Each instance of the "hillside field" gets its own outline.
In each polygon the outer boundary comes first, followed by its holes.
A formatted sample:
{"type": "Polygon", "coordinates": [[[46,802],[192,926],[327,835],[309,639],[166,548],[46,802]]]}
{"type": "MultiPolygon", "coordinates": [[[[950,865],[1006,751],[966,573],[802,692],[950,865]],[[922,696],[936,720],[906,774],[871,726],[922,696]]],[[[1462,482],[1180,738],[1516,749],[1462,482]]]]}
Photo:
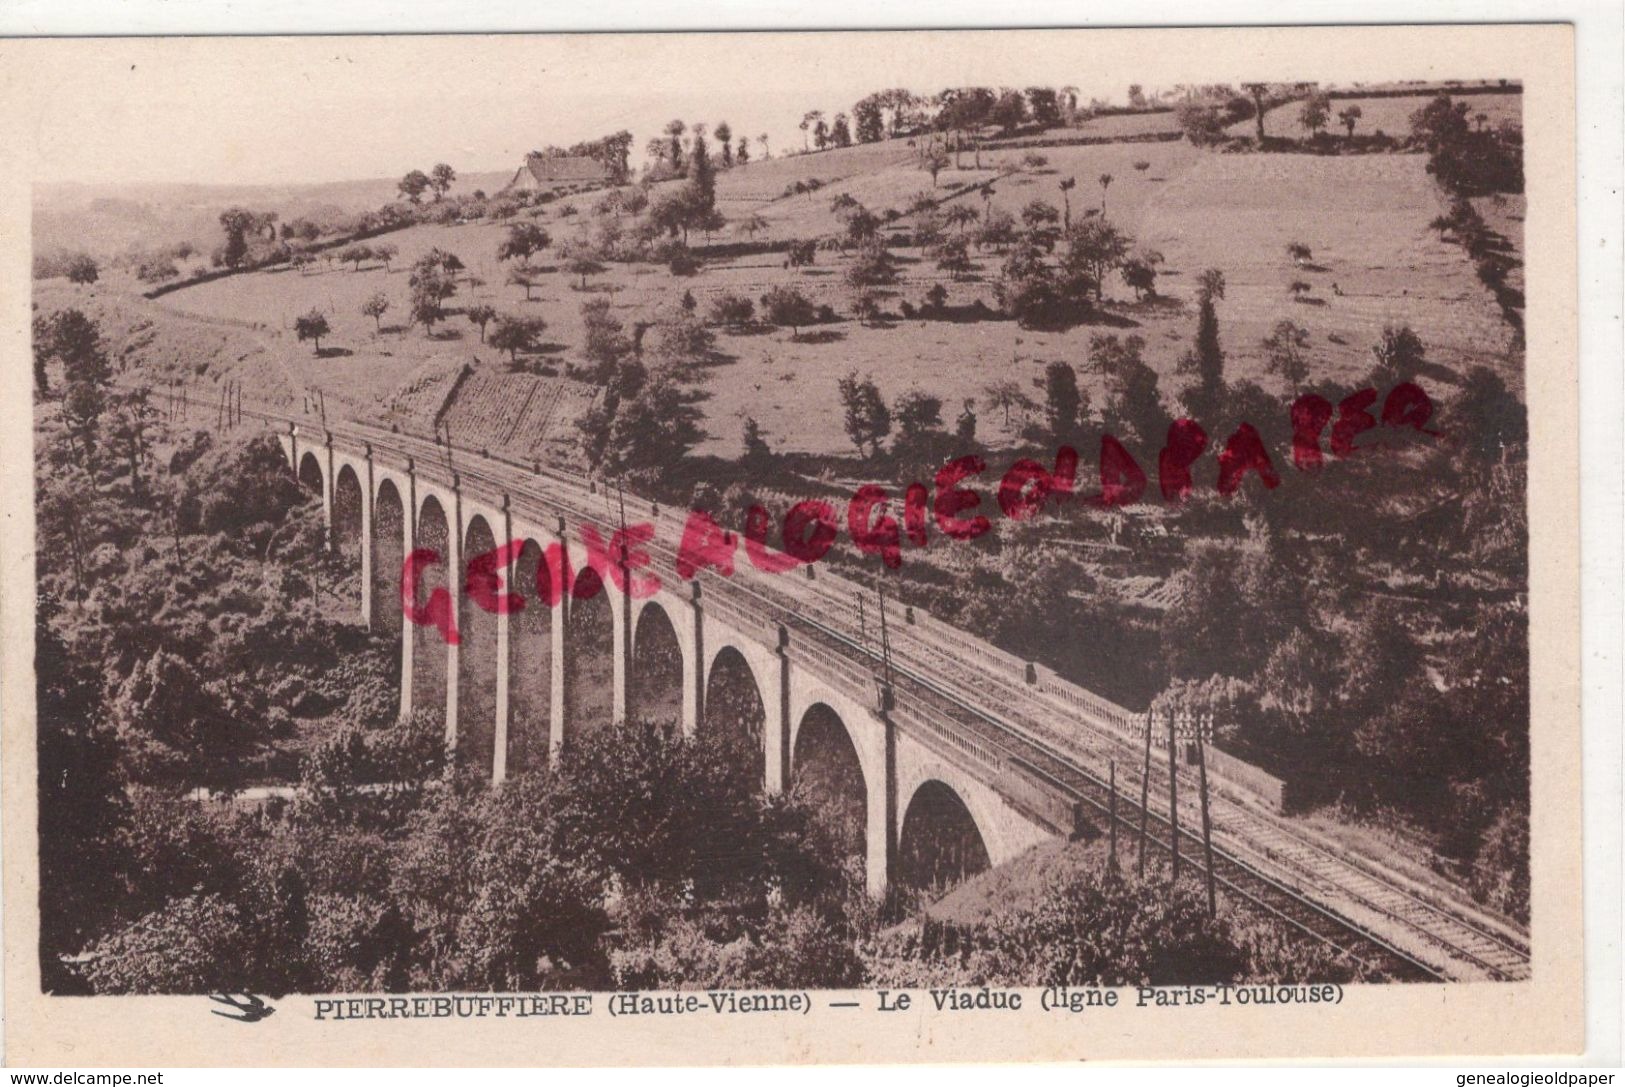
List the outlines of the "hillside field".
{"type": "MultiPolygon", "coordinates": [[[[42,307],[89,291],[117,301],[118,310],[146,311],[147,354],[160,363],[195,353],[217,358],[203,381],[228,371],[284,403],[319,388],[328,410],[424,427],[465,363],[490,378],[462,386],[458,420],[467,441],[500,445],[529,434],[537,448],[568,445],[575,418],[596,392],[563,379],[564,364],[581,361],[583,301],[606,296],[629,331],[692,293],[702,312],[723,291],[757,297],[773,286],[790,283],[840,317],[794,337],[785,329],[718,332],[715,357],[688,377],[708,434],[700,452],[737,455],[743,414],[754,415],[776,449],[821,454],[849,453],[835,382],[851,369],[872,373],[888,400],[914,387],[941,397],[949,424],[967,400],[978,402],[978,439],[996,448],[1015,441],[1022,419],[1005,420],[981,404],[988,383],[1013,376],[1037,399],[1045,362],[1072,362],[1098,410],[1106,390],[1089,363],[1089,338],[1103,332],[1139,335],[1169,397],[1180,387],[1175,363],[1193,340],[1195,276],[1206,267],[1223,270],[1228,288],[1218,310],[1230,375],[1283,391],[1264,371],[1262,341],[1277,321],[1290,318],[1310,331],[1312,379],[1352,384],[1370,368],[1370,349],[1386,323],[1410,323],[1425,340],[1441,386],[1476,362],[1495,366],[1516,387],[1522,377],[1507,357],[1508,329],[1464,254],[1426,226],[1445,207],[1419,155],[1219,154],[1178,142],[1044,148],[1042,166],[1023,165],[1024,148],[982,153],[981,171],[970,153],[940,175],[937,195],[992,180],[991,199],[974,190],[955,198],[982,212],[990,205],[1018,214],[1033,199],[1062,207],[1061,179],[1076,178],[1071,214],[1099,208],[1142,247],[1165,255],[1156,300],[1141,302],[1114,276],[1106,293],[1118,327],[1083,325],[1059,332],[1025,331],[997,315],[966,321],[896,319],[868,327],[850,318],[851,294],[840,276],[850,256],[821,250],[813,267],[791,270],[776,251],[708,262],[698,276],[675,278],[664,266],[616,264],[586,285],[558,268],[551,249],[537,259],[548,271],[528,302],[495,255],[505,224],[417,225],[388,237],[401,250],[390,271],[375,263],[257,271],[183,289],[147,303],[111,277],[91,289],[41,283],[42,307]],[[478,300],[504,313],[544,317],[548,327],[539,361],[561,377],[514,375],[460,312],[478,300]],[[409,264],[433,246],[454,252],[467,264],[448,318],[431,336],[406,324],[409,264]],[[313,308],[326,314],[333,328],[321,356],[293,335],[294,318],[313,308]],[[502,402],[516,397],[550,404],[544,436],[509,419],[502,402]],[[359,310],[376,293],[391,303],[379,327],[359,310]],[[1285,250],[1292,241],[1311,247],[1313,260],[1296,266],[1285,250]],[[1296,279],[1312,287],[1301,300],[1287,290],[1296,279]]],[[[717,204],[731,223],[713,241],[746,241],[739,224],[754,214],[768,223],[758,242],[824,236],[840,229],[830,201],[845,192],[876,211],[905,208],[933,186],[905,140],[759,162],[720,175],[717,204]],[[783,196],[785,187],[813,177],[826,183],[815,194],[783,196]]],[[[901,280],[884,305],[894,318],[903,299],[919,305],[929,287],[941,282],[953,307],[995,303],[993,287],[1003,256],[973,249],[975,270],[958,282],[915,249],[903,248],[901,280]]],[[[596,194],[548,204],[536,214],[558,245],[591,227],[596,194]]],[[[908,215],[889,228],[907,231],[908,215]]]]}

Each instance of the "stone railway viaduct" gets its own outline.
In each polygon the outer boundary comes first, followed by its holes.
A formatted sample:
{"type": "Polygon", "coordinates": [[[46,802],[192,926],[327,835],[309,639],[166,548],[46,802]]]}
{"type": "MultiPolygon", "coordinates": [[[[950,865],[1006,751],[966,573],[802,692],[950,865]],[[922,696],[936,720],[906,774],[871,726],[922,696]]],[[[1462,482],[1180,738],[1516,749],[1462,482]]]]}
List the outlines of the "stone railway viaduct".
{"type": "MultiPolygon", "coordinates": [[[[873,607],[865,631],[856,620],[855,585],[814,566],[776,575],[760,572],[740,555],[731,578],[708,569],[678,580],[672,560],[685,513],[611,496],[584,477],[521,466],[362,424],[330,428],[254,411],[278,430],[284,454],[304,485],[321,495],[332,546],[359,561],[361,616],[369,626],[399,634],[401,714],[425,709],[442,718],[456,759],[497,781],[546,766],[584,730],[638,719],[676,721],[686,733],[727,735],[769,793],[803,785],[836,806],[876,896],[895,884],[926,886],[1004,862],[1055,835],[1132,827],[1131,811],[1158,824],[1157,849],[1183,838],[1193,869],[1202,870],[1195,790],[1185,742],[1170,750],[1143,714],[1134,714],[924,614],[889,605],[892,655],[875,649],[873,607]],[[648,550],[661,588],[644,598],[609,579],[592,592],[587,534],[641,521],[656,526],[648,550]],[[442,557],[422,572],[415,599],[444,589],[460,635],[451,643],[435,627],[404,622],[400,579],[405,556],[426,547],[442,557]],[[502,583],[527,601],[521,610],[496,614],[469,600],[463,577],[469,559],[511,543],[502,583]],[[579,586],[550,606],[537,596],[550,583],[548,548],[568,556],[579,586]],[[1165,796],[1177,780],[1178,832],[1164,809],[1139,808],[1140,795],[1165,796]],[[1143,773],[1148,730],[1161,750],[1143,773]]],[[[1519,980],[1531,974],[1527,929],[1485,911],[1456,888],[1417,882],[1281,816],[1281,782],[1209,746],[1204,771],[1218,774],[1212,813],[1213,871],[1226,890],[1350,957],[1413,977],[1519,980]]]]}
{"type": "Polygon", "coordinates": [[[612,725],[640,716],[675,718],[688,735],[714,724],[712,717],[744,718],[766,792],[780,792],[805,771],[830,789],[855,791],[848,804],[861,837],[868,888],[880,896],[897,876],[901,857],[948,857],[956,872],[916,872],[921,880],[1000,864],[1067,827],[1070,815],[1034,794],[1026,804],[982,779],[973,753],[945,740],[944,730],[911,728],[911,715],[889,706],[876,675],[742,603],[726,577],[676,581],[669,562],[655,561],[662,588],[644,599],[593,576],[580,525],[609,537],[614,514],[572,517],[434,459],[428,463],[401,450],[293,427],[279,437],[302,482],[321,494],[333,547],[360,558],[362,620],[400,635],[400,708],[403,716],[421,708],[443,713],[448,744],[461,764],[488,767],[493,783],[557,757],[567,739],[606,709],[612,725]],[[459,631],[453,643],[434,626],[404,623],[400,588],[403,557],[422,547],[439,552],[443,561],[424,568],[415,594],[421,603],[439,588],[449,592],[459,631]],[[514,560],[499,570],[506,590],[526,598],[519,611],[491,613],[470,601],[461,576],[469,559],[510,541],[523,542],[514,560]],[[553,606],[538,598],[538,577],[548,583],[548,548],[561,548],[577,575],[577,594],[561,593],[553,606]]]}

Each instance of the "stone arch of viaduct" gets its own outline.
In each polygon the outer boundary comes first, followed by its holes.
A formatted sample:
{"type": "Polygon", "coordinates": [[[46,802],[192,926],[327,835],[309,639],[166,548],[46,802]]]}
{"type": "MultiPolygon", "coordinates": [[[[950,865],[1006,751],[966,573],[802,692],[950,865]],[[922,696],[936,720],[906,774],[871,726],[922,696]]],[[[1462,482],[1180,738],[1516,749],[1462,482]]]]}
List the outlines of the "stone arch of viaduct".
{"type": "Polygon", "coordinates": [[[861,776],[862,844],[868,887],[883,895],[910,845],[900,837],[951,797],[971,826],[982,864],[1000,864],[1051,836],[1053,831],[1011,807],[995,789],[877,710],[872,700],[824,673],[779,624],[703,598],[698,583],[673,581],[670,570],[661,570],[662,586],[654,595],[640,599],[609,583],[587,600],[561,592],[553,607],[538,598],[535,569],[546,578],[548,548],[558,548],[577,572],[591,568],[577,525],[519,508],[508,496],[469,486],[438,465],[429,470],[295,427],[278,437],[300,481],[321,496],[331,546],[360,561],[360,617],[371,628],[400,634],[400,716],[424,709],[444,717],[447,745],[461,762],[488,767],[492,783],[556,760],[578,722],[574,720],[572,612],[606,602],[610,615],[608,698],[610,724],[618,725],[637,715],[643,692],[634,666],[640,641],[668,621],[680,670],[675,718],[691,736],[706,720],[706,696],[727,658],[729,675],[747,673],[761,708],[759,744],[763,788],[772,794],[790,788],[797,776],[796,745],[811,715],[834,715],[851,744],[861,776]],[[437,589],[446,589],[458,620],[459,638],[451,643],[433,626],[402,621],[401,566],[405,556],[423,547],[439,552],[440,562],[423,568],[416,594],[419,604],[437,589]],[[461,575],[469,559],[514,540],[507,562],[496,567],[506,589],[526,598],[521,612],[493,612],[472,606],[461,575]],[[540,718],[546,720],[546,737],[522,734],[540,718]],[[521,630],[535,631],[539,657],[521,630]]]}

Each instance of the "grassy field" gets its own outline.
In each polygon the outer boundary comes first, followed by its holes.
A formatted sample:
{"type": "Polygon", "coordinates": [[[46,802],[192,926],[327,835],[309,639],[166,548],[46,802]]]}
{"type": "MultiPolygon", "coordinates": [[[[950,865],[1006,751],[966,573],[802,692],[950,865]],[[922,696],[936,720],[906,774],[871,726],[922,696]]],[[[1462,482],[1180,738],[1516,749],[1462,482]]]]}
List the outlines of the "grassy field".
{"type": "MultiPolygon", "coordinates": [[[[1106,292],[1122,328],[1083,325],[1061,332],[1027,332],[1006,320],[897,320],[871,327],[850,319],[851,295],[840,276],[849,257],[822,251],[811,268],[791,270],[771,252],[708,263],[699,276],[677,279],[661,266],[616,265],[587,285],[558,269],[544,275],[529,301],[494,254],[507,229],[502,224],[422,225],[389,236],[401,251],[391,269],[320,264],[310,271],[270,270],[229,277],[145,302],[113,275],[92,289],[117,316],[113,338],[144,337],[138,351],[160,363],[207,359],[205,380],[229,373],[292,403],[319,387],[332,411],[400,418],[429,411],[464,364],[492,377],[464,390],[470,440],[498,442],[515,426],[500,401],[537,395],[559,401],[548,425],[548,445],[568,436],[594,390],[531,389],[544,378],[512,375],[460,312],[475,301],[548,321],[542,363],[580,362],[582,302],[606,297],[627,327],[658,319],[689,290],[702,308],[723,291],[758,297],[773,285],[792,284],[842,317],[795,338],[783,329],[718,334],[716,357],[690,377],[708,434],[702,452],[737,455],[742,415],[754,415],[777,449],[822,454],[849,453],[835,382],[851,368],[871,373],[888,399],[916,387],[942,398],[948,423],[992,381],[1014,377],[1037,399],[1045,362],[1072,362],[1098,408],[1106,393],[1087,356],[1090,336],[1105,331],[1138,333],[1169,397],[1179,388],[1174,366],[1194,336],[1193,282],[1203,268],[1221,268],[1229,285],[1218,312],[1231,375],[1277,389],[1263,370],[1262,340],[1277,321],[1288,317],[1310,330],[1313,377],[1352,384],[1370,367],[1370,347],[1386,323],[1409,322],[1425,340],[1442,386],[1475,362],[1496,365],[1516,385],[1522,378],[1506,360],[1507,329],[1463,252],[1426,228],[1444,206],[1418,155],[1333,156],[1209,154],[1181,142],[1044,149],[1043,167],[1023,168],[1019,149],[983,153],[983,169],[944,170],[936,192],[996,177],[990,202],[975,191],[958,198],[980,211],[990,205],[1016,213],[1034,198],[1062,206],[1061,179],[1075,177],[1072,214],[1105,204],[1107,217],[1165,258],[1157,302],[1138,304],[1115,278],[1106,292]],[[406,324],[410,262],[434,246],[457,253],[467,265],[450,318],[431,336],[406,324]],[[321,356],[293,336],[293,320],[314,307],[333,325],[321,356]],[[390,301],[380,327],[359,311],[374,293],[390,301]],[[1309,245],[1314,259],[1299,267],[1286,254],[1289,241],[1309,245]],[[1296,301],[1287,286],[1300,278],[1312,288],[1296,301]],[[1114,177],[1103,194],[1099,175],[1114,177]]],[[[759,214],[769,225],[758,239],[809,238],[839,230],[830,200],[846,192],[873,209],[906,208],[914,195],[933,188],[904,140],[777,159],[722,173],[718,205],[732,222],[718,240],[733,240],[744,217],[759,214]],[[812,196],[781,196],[785,186],[815,177],[828,183],[812,196]]],[[[891,314],[941,282],[952,306],[991,305],[1002,256],[973,250],[976,269],[956,282],[917,250],[902,249],[902,278],[885,304],[891,314]]],[[[558,243],[589,227],[596,196],[585,195],[545,207],[539,217],[558,243]]],[[[995,447],[1014,442],[1021,423],[979,406],[979,439],[995,447]]],[[[42,288],[41,302],[80,291],[54,281],[42,288]]],[[[1495,221],[1519,245],[1515,207],[1495,221]]]]}
{"type": "MultiPolygon", "coordinates": [[[[1355,135],[1370,135],[1381,132],[1391,137],[1402,138],[1410,133],[1410,116],[1431,102],[1433,94],[1415,96],[1332,99],[1328,131],[1339,136],[1346,131],[1337,118],[1338,113],[1353,106],[1362,110],[1355,129],[1355,135]]],[[[1469,119],[1484,115],[1486,125],[1493,127],[1504,121],[1521,123],[1523,98],[1522,94],[1480,94],[1462,98],[1469,106],[1469,119]]],[[[1302,99],[1274,107],[1265,113],[1265,130],[1268,137],[1304,139],[1313,134],[1301,124],[1302,99]]],[[[1249,119],[1230,126],[1230,135],[1248,136],[1256,134],[1255,121],[1249,119]]]]}

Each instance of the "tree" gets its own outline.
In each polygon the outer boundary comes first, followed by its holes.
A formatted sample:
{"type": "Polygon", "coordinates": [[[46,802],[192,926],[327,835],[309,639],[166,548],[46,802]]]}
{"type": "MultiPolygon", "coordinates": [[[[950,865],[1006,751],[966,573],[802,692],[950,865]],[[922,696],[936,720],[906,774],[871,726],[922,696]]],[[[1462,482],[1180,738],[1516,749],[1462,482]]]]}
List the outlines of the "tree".
{"type": "Polygon", "coordinates": [[[314,340],[316,353],[320,354],[320,339],[330,333],[330,327],[326,316],[319,310],[313,309],[295,320],[295,329],[298,341],[314,340]]]}
{"type": "Polygon", "coordinates": [[[1356,125],[1363,115],[1361,107],[1357,105],[1351,105],[1338,112],[1338,119],[1345,127],[1348,139],[1352,140],[1356,125]]]}
{"type": "Polygon", "coordinates": [[[710,316],[713,323],[735,329],[747,328],[753,319],[755,306],[750,298],[729,292],[716,297],[711,304],[710,316]]]}
{"type": "Polygon", "coordinates": [[[1308,359],[1306,350],[1310,339],[1308,330],[1289,320],[1282,320],[1277,322],[1270,336],[1264,340],[1268,371],[1279,376],[1292,392],[1302,388],[1308,377],[1308,359]]]}
{"type": "Polygon", "coordinates": [[[1330,120],[1330,100],[1326,95],[1312,94],[1305,100],[1300,113],[1300,122],[1317,138],[1330,120]]]}
{"type": "Polygon", "coordinates": [[[956,421],[955,439],[958,446],[962,449],[972,449],[976,448],[977,417],[974,410],[976,401],[972,398],[968,398],[963,401],[962,410],[956,421]]]}
{"type": "Polygon", "coordinates": [[[847,115],[839,112],[835,117],[830,130],[830,140],[832,145],[837,148],[845,148],[851,146],[852,138],[847,115]]]}
{"type": "Polygon", "coordinates": [[[1011,136],[1027,118],[1027,103],[1018,91],[1007,89],[1000,94],[989,115],[989,120],[1000,127],[1002,135],[1011,136]]]}
{"type": "Polygon", "coordinates": [[[719,153],[722,167],[726,169],[731,168],[734,162],[734,153],[731,145],[732,141],[732,133],[731,126],[725,121],[721,121],[713,128],[713,134],[718,143],[719,153]]]}
{"type": "Polygon", "coordinates": [[[99,327],[80,310],[71,308],[55,312],[48,318],[36,318],[33,326],[36,378],[42,380],[44,376],[44,359],[56,358],[63,364],[66,382],[70,385],[81,384],[102,388],[111,381],[112,372],[99,327]]]}
{"type": "Polygon", "coordinates": [[[820,151],[826,150],[830,142],[830,129],[826,121],[821,116],[815,123],[813,131],[813,142],[816,149],[820,151]]]}
{"type": "Polygon", "coordinates": [[[36,393],[42,397],[49,389],[48,364],[53,352],[50,340],[51,330],[51,319],[37,313],[32,316],[31,329],[31,341],[33,365],[33,374],[36,393]]]}
{"type": "Polygon", "coordinates": [[[993,209],[984,216],[981,226],[976,233],[976,242],[979,247],[991,246],[1000,251],[1017,239],[1017,232],[1014,217],[1008,212],[1001,209],[993,209]]]}
{"type": "Polygon", "coordinates": [[[66,270],[66,276],[72,282],[77,284],[86,285],[96,282],[99,276],[99,269],[95,260],[87,254],[77,254],[69,260],[66,270]]]}
{"type": "Polygon", "coordinates": [[[1211,418],[1218,414],[1224,402],[1225,388],[1224,370],[1225,356],[1219,341],[1219,331],[1214,302],[1216,297],[1222,297],[1222,274],[1209,270],[1218,276],[1218,291],[1207,289],[1205,284],[1215,282],[1209,277],[1199,291],[1199,315],[1197,332],[1194,347],[1182,357],[1177,368],[1180,373],[1195,376],[1194,385],[1186,391],[1185,398],[1188,414],[1197,418],[1211,418]]]}
{"type": "Polygon", "coordinates": [[[877,237],[863,246],[847,269],[844,277],[848,285],[855,288],[863,288],[889,285],[897,282],[898,274],[896,260],[877,237]]]}
{"type": "Polygon", "coordinates": [[[507,279],[508,284],[522,287],[525,291],[527,301],[533,300],[532,289],[541,283],[541,276],[538,270],[528,265],[520,265],[511,270],[507,279]]]}
{"type": "Polygon", "coordinates": [[[509,352],[511,365],[517,366],[517,354],[521,351],[528,352],[534,350],[542,333],[546,328],[546,322],[538,317],[504,317],[497,320],[488,341],[496,350],[509,352]]]}
{"type": "Polygon", "coordinates": [[[865,288],[860,288],[855,291],[853,302],[853,314],[858,320],[860,324],[867,325],[878,322],[882,314],[880,299],[878,292],[865,288]]]}
{"type": "Polygon", "coordinates": [[[667,139],[668,150],[666,157],[673,172],[681,172],[684,165],[684,147],[682,138],[687,129],[686,123],[679,119],[674,119],[665,126],[664,132],[667,139]]]}
{"type": "Polygon", "coordinates": [[[131,494],[139,502],[145,494],[142,471],[151,456],[153,431],[157,421],[157,414],[150,404],[150,389],[144,384],[112,398],[103,418],[103,428],[107,450],[115,456],[121,457],[128,470],[131,494]]]}
{"type": "Polygon", "coordinates": [[[432,335],[433,325],[443,318],[443,302],[456,293],[456,287],[450,278],[437,272],[415,277],[411,299],[410,314],[412,321],[423,324],[427,334],[432,335]]]}
{"type": "Polygon", "coordinates": [[[573,275],[579,275],[581,279],[581,290],[587,289],[589,276],[601,274],[607,270],[605,266],[589,256],[583,255],[572,259],[567,266],[568,271],[573,275]]]}
{"type": "Polygon", "coordinates": [[[371,248],[365,245],[353,245],[344,249],[339,255],[339,259],[345,263],[350,263],[354,265],[354,271],[358,272],[361,263],[373,257],[373,252],[371,248]]]}
{"type": "Polygon", "coordinates": [[[635,394],[620,401],[611,421],[602,458],[602,466],[611,472],[646,471],[668,472],[682,461],[703,435],[698,425],[699,412],[688,400],[682,389],[669,379],[657,377],[650,380],[635,394]]]}
{"type": "Polygon", "coordinates": [[[893,441],[893,452],[901,458],[934,460],[943,436],[942,431],[942,399],[917,389],[911,389],[898,398],[892,411],[898,432],[893,441]]]}
{"type": "Polygon", "coordinates": [[[480,303],[467,308],[464,315],[471,323],[479,326],[481,343],[486,342],[486,327],[497,315],[494,307],[488,304],[480,303]]]}
{"type": "Polygon", "coordinates": [[[1061,217],[1059,210],[1042,200],[1035,198],[1022,208],[1020,216],[1028,231],[1035,234],[1059,222],[1061,217]]]}
{"type": "Polygon", "coordinates": [[[1092,336],[1090,344],[1090,356],[1097,368],[1107,378],[1107,399],[1103,413],[1108,431],[1133,439],[1146,447],[1164,441],[1169,420],[1160,396],[1157,372],[1143,362],[1144,339],[1133,334],[1121,339],[1114,334],[1092,336]]]}
{"type": "Polygon", "coordinates": [[[1374,378],[1379,386],[1390,386],[1405,382],[1413,382],[1426,362],[1425,345],[1408,325],[1384,327],[1379,342],[1371,348],[1376,361],[1374,378]]]}
{"type": "Polygon", "coordinates": [[[1033,86],[1026,89],[1027,99],[1034,123],[1041,129],[1048,129],[1058,127],[1063,123],[1059,98],[1054,88],[1033,86]]]}
{"type": "Polygon", "coordinates": [[[1211,300],[1225,298],[1225,278],[1222,271],[1217,269],[1206,269],[1198,277],[1198,300],[1206,299],[1211,300]]]}
{"type": "Polygon", "coordinates": [[[1131,239],[1101,217],[1090,217],[1075,223],[1066,235],[1067,248],[1062,261],[1062,273],[1070,292],[1082,298],[1092,291],[1097,303],[1103,300],[1104,283],[1111,270],[1119,266],[1132,247],[1131,239]]]}
{"type": "Polygon", "coordinates": [[[1010,413],[1013,408],[1030,409],[1036,405],[1015,380],[1004,379],[993,383],[984,388],[983,393],[990,407],[1002,410],[1006,429],[1010,424],[1010,413]]]}
{"type": "Polygon", "coordinates": [[[809,129],[818,123],[822,123],[823,113],[819,110],[811,110],[804,114],[799,126],[804,135],[804,151],[810,150],[807,142],[809,129]]]}
{"type": "Polygon", "coordinates": [[[1052,361],[1046,365],[1044,378],[1045,400],[1044,404],[1046,423],[1051,436],[1057,443],[1065,443],[1071,440],[1079,426],[1084,422],[1088,411],[1087,398],[1079,389],[1073,367],[1061,361],[1052,361]]]}
{"type": "Polygon", "coordinates": [[[749,142],[747,137],[741,136],[738,140],[738,144],[735,153],[735,160],[740,167],[746,166],[750,162],[749,142]]]}
{"type": "Polygon", "coordinates": [[[690,164],[691,192],[689,198],[689,206],[696,226],[704,227],[701,221],[715,212],[715,189],[716,169],[710,157],[708,144],[705,138],[703,126],[696,125],[693,130],[693,137],[690,149],[690,164]]]}
{"type": "Polygon", "coordinates": [[[432,169],[429,176],[429,186],[434,190],[436,202],[444,198],[457,176],[453,168],[448,164],[442,162],[435,165],[432,169]]]}
{"type": "Polygon", "coordinates": [[[1156,297],[1155,284],[1157,272],[1154,265],[1142,256],[1134,256],[1125,260],[1121,266],[1120,271],[1125,284],[1135,291],[1137,301],[1146,296],[1156,297]]]}
{"type": "Polygon", "coordinates": [[[1482,463],[1493,463],[1507,456],[1509,451],[1525,445],[1528,439],[1527,413],[1523,402],[1508,389],[1503,378],[1493,370],[1482,365],[1475,365],[1466,374],[1459,394],[1452,404],[1446,419],[1446,425],[1463,450],[1482,463]]]}
{"type": "Polygon", "coordinates": [[[548,247],[551,243],[551,238],[547,231],[539,224],[534,222],[522,222],[509,225],[507,235],[497,249],[498,260],[518,259],[526,263],[532,255],[548,247]]]}
{"type": "Polygon", "coordinates": [[[1222,142],[1226,137],[1226,127],[1230,119],[1222,108],[1212,103],[1194,99],[1179,102],[1175,109],[1176,119],[1186,139],[1194,146],[1209,146],[1222,142]]]}
{"type": "Polygon", "coordinates": [[[410,202],[414,204],[420,203],[423,194],[431,188],[431,179],[423,171],[414,169],[402,177],[397,186],[398,191],[410,202]]]}
{"type": "Polygon", "coordinates": [[[1098,182],[1102,190],[1101,216],[1105,216],[1106,212],[1106,199],[1107,191],[1114,179],[1113,175],[1109,172],[1099,175],[1098,182]]]}
{"type": "Polygon", "coordinates": [[[856,138],[859,143],[868,143],[877,142],[884,137],[884,123],[883,110],[875,95],[870,95],[856,103],[853,109],[853,116],[856,138]]]}
{"type": "Polygon", "coordinates": [[[681,306],[666,312],[651,326],[655,334],[654,354],[659,361],[677,366],[683,366],[705,358],[714,346],[715,337],[689,306],[681,306]]]}
{"type": "Polygon", "coordinates": [[[375,320],[375,330],[381,332],[381,317],[391,306],[386,296],[381,293],[375,293],[364,302],[360,311],[366,316],[372,316],[375,320]]]}
{"type": "Polygon", "coordinates": [[[1242,83],[1242,89],[1250,95],[1253,101],[1257,143],[1261,148],[1265,140],[1264,119],[1266,98],[1270,92],[1270,84],[1258,82],[1242,83]]]}
{"type": "Polygon", "coordinates": [[[932,181],[933,188],[937,187],[938,176],[942,170],[947,167],[949,160],[947,151],[932,141],[922,147],[919,157],[921,168],[930,174],[932,181]]]}
{"type": "Polygon", "coordinates": [[[972,269],[973,265],[968,254],[967,243],[963,237],[951,238],[940,247],[937,265],[939,269],[949,272],[954,280],[958,280],[972,269]]]}
{"type": "Polygon", "coordinates": [[[584,333],[583,353],[598,369],[598,380],[602,381],[633,353],[633,346],[629,338],[625,336],[623,324],[612,314],[608,299],[598,298],[583,304],[581,310],[584,333]]]}
{"type": "Polygon", "coordinates": [[[962,204],[957,204],[947,210],[943,217],[946,224],[952,227],[956,227],[963,237],[966,227],[970,224],[978,222],[981,217],[975,208],[962,204]]]}
{"type": "Polygon", "coordinates": [[[387,273],[393,260],[398,254],[398,247],[391,243],[380,243],[372,246],[372,257],[384,264],[387,273]]]}
{"type": "Polygon", "coordinates": [[[816,306],[799,291],[783,287],[774,287],[760,298],[763,315],[773,325],[792,328],[792,340],[799,340],[799,328],[813,323],[817,317],[816,306]]]}
{"type": "Polygon", "coordinates": [[[891,431],[891,414],[871,376],[860,377],[855,369],[838,381],[838,392],[843,409],[845,430],[856,446],[861,456],[871,457],[878,452],[880,443],[891,431]]]}
{"type": "Polygon", "coordinates": [[[748,414],[743,417],[742,426],[742,440],[744,451],[740,462],[751,467],[761,468],[772,461],[772,451],[761,428],[755,419],[748,414]]]}

